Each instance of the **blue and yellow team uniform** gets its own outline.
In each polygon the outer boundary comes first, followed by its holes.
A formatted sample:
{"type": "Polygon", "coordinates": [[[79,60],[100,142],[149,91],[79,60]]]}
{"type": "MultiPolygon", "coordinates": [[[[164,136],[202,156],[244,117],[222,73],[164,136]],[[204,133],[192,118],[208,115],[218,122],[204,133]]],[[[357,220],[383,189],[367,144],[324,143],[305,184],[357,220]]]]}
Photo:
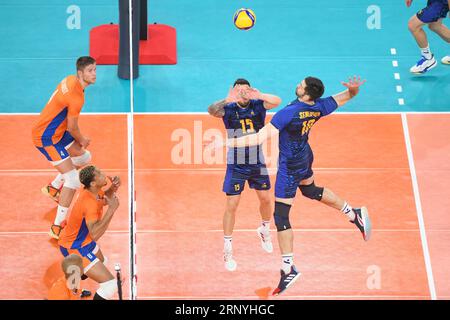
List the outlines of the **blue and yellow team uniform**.
{"type": "Polygon", "coordinates": [[[337,109],[338,105],[333,97],[329,97],[322,99],[317,99],[314,105],[309,105],[298,100],[293,101],[287,106],[275,114],[270,123],[279,130],[279,161],[275,187],[275,196],[278,198],[294,198],[300,181],[310,178],[313,174],[312,165],[314,159],[312,150],[308,142],[309,133],[313,125],[322,117],[331,113],[337,109]]]}
{"type": "MultiPolygon", "coordinates": [[[[227,168],[223,186],[223,191],[228,195],[239,195],[243,190],[247,180],[250,188],[258,190],[269,190],[271,186],[262,151],[259,145],[254,147],[236,148],[231,148],[227,154],[227,168]]],[[[234,138],[257,133],[265,124],[266,111],[263,100],[250,100],[248,106],[244,108],[235,103],[231,103],[225,106],[224,111],[223,121],[227,131],[228,138],[234,138]]]]}
{"type": "Polygon", "coordinates": [[[449,7],[448,0],[428,0],[427,5],[424,9],[420,10],[417,14],[418,19],[423,22],[426,23],[430,23],[435,22],[442,18],[446,17],[449,11],[449,7]]]}

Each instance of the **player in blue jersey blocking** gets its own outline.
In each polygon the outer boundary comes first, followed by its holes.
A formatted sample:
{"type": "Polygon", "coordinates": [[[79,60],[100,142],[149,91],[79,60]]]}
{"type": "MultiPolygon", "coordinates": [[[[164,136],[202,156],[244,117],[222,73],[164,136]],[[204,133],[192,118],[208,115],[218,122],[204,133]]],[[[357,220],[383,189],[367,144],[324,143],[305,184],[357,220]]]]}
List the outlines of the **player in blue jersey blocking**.
{"type": "Polygon", "coordinates": [[[270,122],[255,134],[248,136],[227,140],[227,147],[239,147],[259,145],[272,136],[279,135],[279,160],[275,188],[275,197],[274,220],[276,225],[279,245],[282,256],[281,278],[278,286],[273,292],[274,296],[280,294],[296,281],[300,275],[293,263],[293,234],[289,218],[289,212],[298,188],[303,196],[323,203],[344,213],[349,219],[361,232],[365,241],[369,240],[371,233],[371,226],[368,211],[365,207],[357,208],[352,208],[349,204],[327,188],[316,186],[312,169],[313,153],[308,142],[309,134],[312,127],[322,117],[330,114],[358,94],[360,86],[365,82],[355,76],[342,84],[348,89],[331,97],[321,98],[324,92],[324,86],[321,80],[313,77],[307,77],[298,84],[296,88],[297,99],[276,113],[270,122]]]}
{"type": "MultiPolygon", "coordinates": [[[[224,240],[224,259],[226,270],[235,271],[237,264],[233,257],[232,242],[232,237],[235,221],[235,215],[246,180],[251,189],[255,189],[260,203],[260,212],[262,219],[261,226],[256,230],[260,239],[262,248],[270,254],[273,250],[270,234],[270,219],[272,213],[270,191],[271,185],[264,158],[259,145],[253,147],[247,147],[230,149],[227,155],[227,166],[223,189],[227,196],[226,209],[223,218],[224,240]]],[[[281,99],[274,95],[263,93],[252,87],[246,79],[237,79],[233,85],[226,99],[217,102],[209,106],[208,111],[211,115],[221,118],[227,130],[227,138],[239,137],[257,133],[265,124],[266,111],[276,107],[281,103],[281,99]]]]}
{"type": "MultiPolygon", "coordinates": [[[[450,30],[442,21],[447,15],[450,9],[450,0],[428,0],[425,8],[421,9],[418,13],[411,17],[408,23],[408,27],[416,41],[421,51],[421,58],[409,71],[416,74],[422,74],[437,66],[437,62],[431,51],[426,34],[423,29],[424,25],[428,24],[428,27],[445,41],[450,44],[450,30]]],[[[446,65],[450,65],[450,55],[449,55],[442,58],[441,62],[446,65]]],[[[407,7],[411,6],[413,0],[405,0],[407,7]]]]}

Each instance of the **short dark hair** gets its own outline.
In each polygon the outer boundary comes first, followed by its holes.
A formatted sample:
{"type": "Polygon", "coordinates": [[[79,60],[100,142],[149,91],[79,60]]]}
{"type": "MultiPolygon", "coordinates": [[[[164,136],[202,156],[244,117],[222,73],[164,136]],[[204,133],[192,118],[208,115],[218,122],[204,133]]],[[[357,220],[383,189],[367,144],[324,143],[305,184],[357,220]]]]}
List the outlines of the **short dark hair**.
{"type": "Polygon", "coordinates": [[[89,56],[83,56],[79,58],[78,57],[76,64],[77,71],[82,71],[88,66],[96,63],[96,60],[93,58],[89,56]]]}
{"type": "Polygon", "coordinates": [[[251,86],[248,80],[241,78],[238,79],[234,82],[233,87],[235,87],[237,85],[246,85],[251,86]]]}
{"type": "Polygon", "coordinates": [[[90,187],[90,183],[94,180],[97,169],[95,166],[91,165],[80,170],[79,175],[80,182],[85,186],[83,187],[87,189],[90,187]]]}
{"type": "Polygon", "coordinates": [[[305,80],[306,87],[303,89],[305,89],[305,93],[310,96],[311,100],[315,101],[316,99],[320,98],[323,94],[325,89],[323,84],[321,80],[317,78],[313,77],[306,77],[305,80]]]}

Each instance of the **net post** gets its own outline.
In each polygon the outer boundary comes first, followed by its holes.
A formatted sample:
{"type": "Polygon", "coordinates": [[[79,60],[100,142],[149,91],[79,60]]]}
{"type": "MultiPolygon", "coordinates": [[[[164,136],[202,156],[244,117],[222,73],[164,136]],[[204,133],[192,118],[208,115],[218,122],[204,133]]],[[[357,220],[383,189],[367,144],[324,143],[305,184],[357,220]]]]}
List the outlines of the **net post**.
{"type": "Polygon", "coordinates": [[[147,40],[148,38],[148,1],[146,0],[139,0],[140,4],[140,40],[147,40]]]}
{"type": "Polygon", "coordinates": [[[129,18],[131,13],[132,17],[132,29],[133,31],[132,35],[133,57],[132,62],[133,74],[133,78],[137,78],[139,75],[139,29],[140,6],[138,0],[132,0],[132,5],[133,9],[130,13],[129,7],[129,0],[119,0],[119,57],[118,74],[119,78],[129,80],[131,76],[130,71],[131,62],[130,59],[130,27],[129,18]]]}

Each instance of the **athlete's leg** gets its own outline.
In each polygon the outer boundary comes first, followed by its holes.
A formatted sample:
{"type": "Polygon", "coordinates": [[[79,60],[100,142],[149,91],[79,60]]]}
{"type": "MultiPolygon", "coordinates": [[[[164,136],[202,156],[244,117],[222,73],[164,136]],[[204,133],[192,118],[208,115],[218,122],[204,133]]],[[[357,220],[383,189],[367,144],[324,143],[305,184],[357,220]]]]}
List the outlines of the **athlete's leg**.
{"type": "Polygon", "coordinates": [[[73,163],[76,168],[78,169],[90,163],[91,159],[91,153],[80,145],[77,141],[74,141],[67,150],[69,153],[71,157],[73,163]]]}
{"type": "Polygon", "coordinates": [[[281,272],[281,277],[278,286],[273,290],[273,295],[279,295],[297,280],[300,275],[294,265],[293,242],[294,238],[289,219],[289,214],[294,198],[281,198],[275,197],[275,203],[274,218],[277,229],[277,236],[282,257],[281,272]]]}
{"type": "Polygon", "coordinates": [[[367,208],[363,207],[359,208],[353,208],[345,201],[328,188],[323,188],[315,186],[313,175],[309,178],[305,179],[300,182],[299,187],[303,195],[311,199],[319,201],[333,208],[341,211],[349,218],[350,222],[354,223],[362,233],[364,240],[369,240],[371,232],[371,223],[368,214],[367,208]]]}
{"type": "Polygon", "coordinates": [[[311,199],[319,201],[333,208],[341,211],[345,213],[352,222],[355,218],[355,215],[350,206],[341,198],[337,195],[331,190],[326,187],[322,188],[315,186],[314,181],[314,175],[309,178],[305,179],[300,182],[300,189],[303,195],[311,199]],[[308,187],[305,186],[312,186],[308,187]]]}
{"type": "Polygon", "coordinates": [[[293,232],[290,225],[289,216],[289,212],[293,202],[295,198],[279,198],[275,197],[275,210],[274,217],[275,223],[277,227],[277,236],[279,244],[280,251],[282,255],[291,254],[293,253],[293,232]]]}
{"type": "Polygon", "coordinates": [[[430,23],[429,26],[430,29],[436,33],[445,41],[450,43],[450,30],[447,26],[442,23],[442,19],[439,19],[438,21],[430,23]]]}
{"type": "Polygon", "coordinates": [[[260,239],[262,248],[267,252],[270,253],[273,251],[273,247],[270,234],[270,220],[272,212],[270,190],[256,190],[257,195],[260,203],[261,225],[257,230],[258,235],[260,239]]]}
{"type": "Polygon", "coordinates": [[[270,191],[268,190],[256,190],[257,195],[259,200],[259,205],[260,203],[259,210],[261,215],[262,221],[270,222],[272,212],[271,201],[270,191]]]}
{"type": "Polygon", "coordinates": [[[97,291],[94,297],[94,300],[110,300],[114,295],[117,291],[117,283],[115,278],[102,262],[100,260],[85,273],[89,278],[95,281],[100,284],[100,288],[97,291]]]}
{"type": "Polygon", "coordinates": [[[410,68],[410,72],[418,74],[422,74],[437,66],[436,60],[430,49],[428,39],[423,27],[426,24],[430,24],[439,20],[441,13],[442,7],[437,3],[428,3],[427,7],[421,10],[415,15],[411,17],[408,23],[408,27],[411,33],[415,39],[421,51],[421,56],[422,56],[416,64],[410,68]]]}
{"type": "Polygon", "coordinates": [[[55,168],[61,173],[64,178],[64,183],[63,187],[59,196],[59,200],[57,209],[57,213],[53,224],[49,233],[50,236],[56,239],[59,239],[59,235],[63,227],[63,223],[66,218],[72,201],[77,189],[80,187],[78,173],[73,164],[70,157],[57,164],[55,164],[55,168]]]}
{"type": "Polygon", "coordinates": [[[418,15],[413,15],[410,19],[408,23],[408,28],[411,33],[416,41],[420,49],[421,48],[427,48],[428,46],[428,41],[427,36],[424,30],[423,31],[423,27],[426,23],[422,22],[417,16],[418,15]]]}
{"type": "Polygon", "coordinates": [[[232,236],[233,231],[235,223],[235,217],[236,213],[240,200],[240,194],[238,195],[227,195],[226,200],[226,209],[223,218],[223,224],[224,236],[232,236]]]}

